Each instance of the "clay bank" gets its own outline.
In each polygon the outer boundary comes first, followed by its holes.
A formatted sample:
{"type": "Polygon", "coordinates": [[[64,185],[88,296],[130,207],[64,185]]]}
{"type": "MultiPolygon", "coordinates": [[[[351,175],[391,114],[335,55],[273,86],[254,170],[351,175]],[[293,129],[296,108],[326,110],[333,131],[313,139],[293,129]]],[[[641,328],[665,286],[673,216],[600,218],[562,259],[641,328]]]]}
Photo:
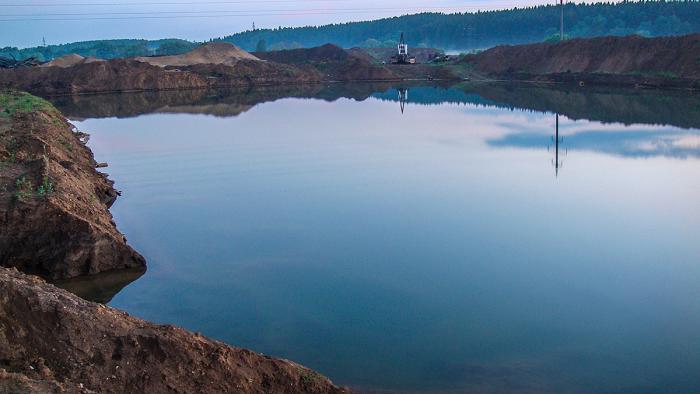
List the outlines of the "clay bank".
{"type": "Polygon", "coordinates": [[[133,276],[145,270],[145,259],[130,247],[116,226],[108,209],[118,196],[111,180],[96,170],[98,166],[85,143],[88,136],[79,132],[48,102],[25,93],[5,92],[0,97],[0,267],[0,392],[142,392],[157,393],[161,392],[338,393],[345,392],[317,373],[292,362],[268,357],[246,350],[234,348],[175,327],[157,325],[133,318],[120,311],[87,301],[47,283],[37,275],[51,280],[72,278],[126,270],[133,276]]]}

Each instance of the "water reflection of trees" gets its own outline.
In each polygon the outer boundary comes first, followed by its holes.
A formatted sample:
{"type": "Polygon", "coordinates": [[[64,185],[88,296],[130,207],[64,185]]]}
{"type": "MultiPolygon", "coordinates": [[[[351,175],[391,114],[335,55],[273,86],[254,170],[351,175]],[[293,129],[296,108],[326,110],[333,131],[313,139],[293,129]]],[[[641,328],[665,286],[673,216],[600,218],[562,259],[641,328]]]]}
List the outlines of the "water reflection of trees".
{"type": "Polygon", "coordinates": [[[684,128],[700,128],[700,95],[687,92],[677,92],[641,90],[614,90],[569,88],[518,84],[479,84],[443,85],[375,83],[363,83],[343,84],[338,83],[258,87],[247,89],[158,91],[152,92],[67,96],[51,98],[54,105],[71,118],[131,117],[149,113],[198,113],[219,116],[236,116],[259,104],[285,98],[312,98],[330,101],[345,98],[363,101],[371,97],[382,100],[405,102],[400,93],[410,87],[412,105],[453,104],[466,104],[486,107],[557,113],[573,120],[584,119],[608,123],[668,125],[684,128]]]}

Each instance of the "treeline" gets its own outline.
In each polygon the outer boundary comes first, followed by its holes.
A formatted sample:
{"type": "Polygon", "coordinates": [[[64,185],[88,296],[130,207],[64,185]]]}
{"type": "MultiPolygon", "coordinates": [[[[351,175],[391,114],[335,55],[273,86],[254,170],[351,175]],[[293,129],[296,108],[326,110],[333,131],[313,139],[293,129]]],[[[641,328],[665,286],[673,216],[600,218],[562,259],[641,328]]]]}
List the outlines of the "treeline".
{"type": "MultiPolygon", "coordinates": [[[[405,32],[408,44],[413,47],[427,47],[455,50],[481,49],[501,44],[516,44],[538,42],[552,38],[559,33],[560,8],[555,4],[506,10],[451,14],[425,13],[369,21],[294,28],[256,29],[214,39],[233,43],[249,51],[275,50],[317,46],[330,43],[343,47],[390,47],[395,45],[401,32],[405,32]]],[[[567,37],[584,37],[637,34],[644,36],[681,35],[700,31],[700,0],[670,0],[656,1],[645,0],[581,4],[565,4],[565,28],[567,37]]],[[[177,54],[186,52],[201,44],[177,39],[158,40],[100,40],[22,49],[9,47],[0,49],[0,57],[13,57],[18,60],[34,57],[44,61],[71,53],[102,58],[177,54]]]]}
{"type": "Polygon", "coordinates": [[[86,41],[67,44],[42,46],[32,48],[20,49],[13,47],[0,48],[0,57],[13,58],[17,60],[21,60],[33,57],[43,61],[48,61],[67,54],[78,54],[82,56],[106,59],[137,56],[166,55],[177,54],[189,51],[200,44],[178,39],[147,40],[137,39],[121,39],[117,40],[106,40],[86,41]]]}
{"type": "MultiPolygon", "coordinates": [[[[405,32],[408,44],[415,47],[430,47],[461,50],[478,49],[501,44],[517,44],[543,41],[559,32],[560,9],[556,4],[506,10],[450,14],[426,13],[369,21],[294,28],[261,29],[248,31],[220,38],[220,40],[234,43],[247,50],[254,50],[262,42],[270,50],[317,46],[330,42],[343,47],[385,47],[395,45],[401,32],[405,32]]],[[[623,35],[636,34],[646,36],[680,35],[700,31],[700,2],[696,0],[675,1],[626,1],[619,3],[565,4],[565,28],[567,37],[589,37],[607,35],[623,35]]]]}

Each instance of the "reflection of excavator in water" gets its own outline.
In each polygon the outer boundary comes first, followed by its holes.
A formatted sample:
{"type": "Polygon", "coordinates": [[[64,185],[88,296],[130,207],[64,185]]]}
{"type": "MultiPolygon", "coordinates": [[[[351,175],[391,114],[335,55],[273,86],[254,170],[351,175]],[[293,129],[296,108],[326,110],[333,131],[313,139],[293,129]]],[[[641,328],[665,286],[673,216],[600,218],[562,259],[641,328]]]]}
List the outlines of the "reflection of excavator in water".
{"type": "Polygon", "coordinates": [[[408,100],[408,89],[406,88],[399,88],[398,91],[398,99],[400,103],[401,112],[403,115],[405,108],[406,104],[408,100]]]}
{"type": "Polygon", "coordinates": [[[401,34],[400,41],[398,45],[398,51],[397,55],[391,57],[391,64],[416,64],[416,58],[410,55],[408,51],[408,45],[405,43],[403,31],[401,34]]]}

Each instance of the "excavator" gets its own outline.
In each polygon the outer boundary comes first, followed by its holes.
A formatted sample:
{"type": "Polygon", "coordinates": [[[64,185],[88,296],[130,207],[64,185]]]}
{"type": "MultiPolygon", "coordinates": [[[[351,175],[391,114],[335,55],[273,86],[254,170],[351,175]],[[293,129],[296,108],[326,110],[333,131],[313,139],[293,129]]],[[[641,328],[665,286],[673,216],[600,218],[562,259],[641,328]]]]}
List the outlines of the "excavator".
{"type": "Polygon", "coordinates": [[[391,64],[416,64],[416,58],[410,55],[408,51],[408,45],[405,43],[404,34],[402,31],[400,38],[398,46],[398,51],[397,55],[391,57],[391,64]]]}

